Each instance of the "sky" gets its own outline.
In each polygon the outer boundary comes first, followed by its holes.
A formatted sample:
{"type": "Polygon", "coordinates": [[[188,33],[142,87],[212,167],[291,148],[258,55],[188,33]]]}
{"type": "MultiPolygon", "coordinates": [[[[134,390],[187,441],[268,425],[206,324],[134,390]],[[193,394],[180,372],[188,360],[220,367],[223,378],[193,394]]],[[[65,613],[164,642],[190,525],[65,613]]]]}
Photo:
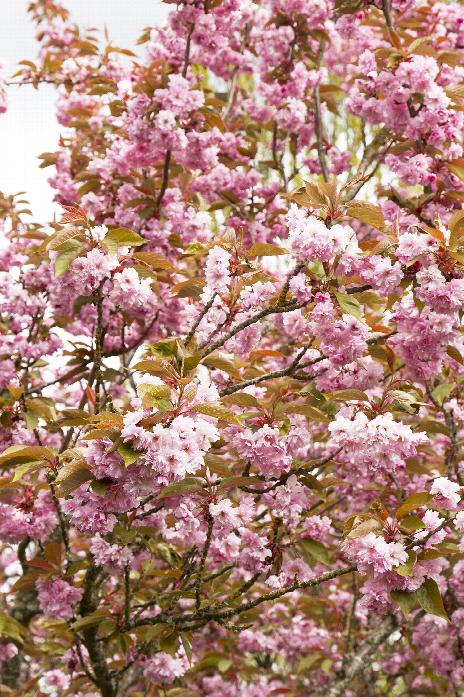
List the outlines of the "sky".
{"type": "MultiPolygon", "coordinates": [[[[7,113],[0,116],[0,191],[7,194],[25,191],[36,221],[43,223],[51,219],[57,207],[52,201],[54,193],[46,181],[52,172],[52,168],[40,169],[38,157],[42,152],[55,151],[60,132],[64,129],[56,123],[54,107],[56,93],[51,86],[41,85],[37,92],[32,86],[10,87],[8,91],[9,105],[7,113]]],[[[71,11],[73,20],[82,27],[107,27],[111,40],[115,45],[137,51],[136,42],[144,27],[162,24],[169,11],[169,5],[157,0],[64,0],[64,5],[71,11]]],[[[27,14],[28,0],[0,0],[0,25],[2,29],[2,42],[0,50],[0,62],[4,64],[7,77],[16,71],[18,62],[24,59],[35,60],[38,47],[34,37],[34,28],[27,14]]]]}

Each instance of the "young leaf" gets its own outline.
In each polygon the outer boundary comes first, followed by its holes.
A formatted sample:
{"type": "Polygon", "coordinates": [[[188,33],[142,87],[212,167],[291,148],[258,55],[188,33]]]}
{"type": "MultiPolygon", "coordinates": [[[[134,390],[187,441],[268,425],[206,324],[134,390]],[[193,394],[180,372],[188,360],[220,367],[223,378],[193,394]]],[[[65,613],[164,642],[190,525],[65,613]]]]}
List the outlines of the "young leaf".
{"type": "Polygon", "coordinates": [[[444,607],[440,592],[436,581],[430,578],[427,578],[422,586],[415,592],[420,605],[425,612],[438,616],[444,619],[449,620],[448,616],[444,607]]]}
{"type": "Polygon", "coordinates": [[[415,493],[406,498],[402,505],[397,508],[396,513],[396,517],[399,519],[405,516],[412,511],[425,505],[430,502],[433,498],[433,496],[427,492],[418,492],[420,493],[415,493]]]}
{"type": "Polygon", "coordinates": [[[213,404],[205,403],[203,404],[198,404],[192,407],[193,411],[225,421],[229,423],[236,424],[240,423],[237,417],[233,411],[224,406],[220,404],[213,404]]]}
{"type": "Polygon", "coordinates": [[[288,252],[284,249],[275,245],[268,243],[262,242],[254,243],[246,253],[246,258],[251,258],[261,256],[273,256],[287,254],[288,252]]]}
{"type": "Polygon", "coordinates": [[[350,201],[347,205],[347,213],[349,216],[369,225],[382,232],[385,228],[385,220],[380,206],[363,201],[350,201]]]}
{"type": "Polygon", "coordinates": [[[395,568],[396,573],[402,576],[409,577],[413,575],[414,567],[417,561],[417,555],[414,551],[410,551],[408,556],[408,560],[403,564],[395,568]]]}
{"type": "Polygon", "coordinates": [[[407,618],[409,614],[418,604],[418,599],[415,592],[411,592],[399,590],[391,591],[391,597],[398,605],[402,611],[405,618],[407,618]]]}
{"type": "Polygon", "coordinates": [[[130,230],[130,229],[124,227],[120,227],[109,230],[102,242],[103,245],[109,253],[115,255],[120,247],[130,247],[139,246],[145,243],[147,241],[137,233],[130,230]]]}
{"type": "Polygon", "coordinates": [[[353,315],[356,318],[360,320],[363,314],[361,305],[355,298],[350,295],[340,292],[335,292],[336,299],[343,312],[353,315]]]}
{"type": "Polygon", "coordinates": [[[318,561],[326,566],[330,566],[331,562],[330,556],[328,551],[326,547],[320,542],[316,540],[308,538],[305,538],[300,541],[300,545],[305,552],[318,561]]]}

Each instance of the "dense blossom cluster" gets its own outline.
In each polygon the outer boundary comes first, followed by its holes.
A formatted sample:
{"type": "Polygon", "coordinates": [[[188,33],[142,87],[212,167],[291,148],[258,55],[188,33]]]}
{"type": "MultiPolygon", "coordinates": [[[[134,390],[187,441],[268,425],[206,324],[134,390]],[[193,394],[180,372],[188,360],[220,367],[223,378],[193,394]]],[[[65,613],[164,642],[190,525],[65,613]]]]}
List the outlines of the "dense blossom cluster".
{"type": "Polygon", "coordinates": [[[22,195],[1,194],[0,307],[0,539],[1,545],[0,666],[2,694],[92,697],[270,697],[274,695],[458,695],[464,691],[464,504],[463,438],[464,434],[464,156],[464,8],[460,3],[417,0],[363,3],[322,0],[183,0],[173,5],[166,25],[145,29],[135,54],[76,26],[60,0],[32,0],[29,5],[40,48],[36,62],[24,61],[12,80],[0,79],[0,113],[19,83],[55,85],[61,137],[56,151],[40,155],[61,214],[45,225],[32,223],[22,195]]]}

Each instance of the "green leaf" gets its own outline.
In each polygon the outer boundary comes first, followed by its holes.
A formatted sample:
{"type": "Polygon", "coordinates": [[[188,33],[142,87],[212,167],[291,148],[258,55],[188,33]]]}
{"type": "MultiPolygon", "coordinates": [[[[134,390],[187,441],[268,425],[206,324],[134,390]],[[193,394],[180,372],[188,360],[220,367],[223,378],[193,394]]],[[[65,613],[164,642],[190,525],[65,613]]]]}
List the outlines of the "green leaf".
{"type": "Polygon", "coordinates": [[[260,406],[259,401],[252,395],[245,392],[237,392],[237,393],[223,397],[223,401],[239,406],[248,407],[254,407],[259,408],[260,406]]]}
{"type": "Polygon", "coordinates": [[[175,656],[177,649],[177,633],[172,632],[160,639],[160,649],[164,652],[168,653],[172,656],[175,656]]]}
{"type": "Polygon", "coordinates": [[[239,370],[235,367],[233,363],[225,358],[217,354],[212,354],[203,359],[202,363],[208,367],[220,370],[225,372],[232,377],[238,379],[242,379],[239,370]]]}
{"type": "Polygon", "coordinates": [[[365,392],[357,389],[344,389],[340,390],[337,390],[333,392],[326,395],[329,398],[338,401],[368,401],[369,399],[365,392]]]}
{"type": "Polygon", "coordinates": [[[54,263],[54,271],[57,278],[63,276],[71,264],[79,254],[82,248],[81,244],[78,240],[72,239],[66,242],[59,247],[59,250],[54,263]]]}
{"type": "Polygon", "coordinates": [[[452,162],[449,162],[445,163],[448,169],[462,181],[464,181],[464,167],[452,163],[452,162]]]}
{"type": "Polygon", "coordinates": [[[437,420],[431,419],[427,419],[419,423],[421,429],[422,429],[427,433],[433,434],[440,433],[444,435],[449,436],[449,432],[445,425],[437,420]]]}
{"type": "Polygon", "coordinates": [[[240,423],[237,417],[233,411],[224,406],[220,404],[215,404],[206,403],[202,404],[198,404],[192,407],[192,410],[198,413],[216,418],[234,424],[238,424],[240,423]]]}
{"type": "Polygon", "coordinates": [[[150,352],[151,353],[156,356],[169,359],[177,355],[178,345],[176,339],[166,339],[153,344],[151,344],[149,348],[150,352]]]}
{"type": "Polygon", "coordinates": [[[17,482],[21,481],[24,475],[34,470],[38,469],[42,466],[42,462],[33,461],[35,462],[31,462],[25,463],[17,467],[14,472],[13,482],[17,482]]]}
{"type": "Polygon", "coordinates": [[[155,270],[160,270],[173,271],[174,268],[169,260],[161,254],[153,252],[136,252],[131,256],[138,261],[148,265],[155,270]]]}
{"type": "Polygon", "coordinates": [[[419,492],[413,494],[406,498],[402,505],[400,505],[396,511],[396,517],[399,519],[405,516],[412,511],[425,505],[430,502],[433,498],[433,496],[427,492],[419,492]]]}
{"type": "Polygon", "coordinates": [[[52,450],[46,447],[38,446],[29,446],[13,445],[4,451],[0,458],[0,466],[10,466],[18,464],[27,463],[34,461],[41,462],[45,460],[50,460],[54,459],[54,454],[52,450]]]}
{"type": "Polygon", "coordinates": [[[320,542],[316,540],[308,538],[300,540],[300,545],[305,552],[318,561],[326,566],[330,566],[331,562],[330,555],[326,547],[320,542]]]}
{"type": "Polygon", "coordinates": [[[163,488],[158,495],[158,498],[164,498],[181,494],[194,493],[192,492],[200,491],[203,487],[203,482],[201,479],[193,477],[188,477],[178,482],[176,482],[163,488]]]}
{"type": "Polygon", "coordinates": [[[140,452],[136,451],[131,447],[130,443],[122,443],[118,446],[117,451],[123,459],[126,467],[132,464],[138,460],[141,454],[140,452]]]}
{"type": "Polygon", "coordinates": [[[410,551],[408,556],[408,560],[403,564],[395,568],[396,573],[402,576],[409,577],[413,575],[414,567],[417,561],[417,555],[414,551],[410,551]]]}
{"type": "Polygon", "coordinates": [[[391,592],[391,597],[398,605],[402,611],[405,618],[407,618],[409,614],[418,604],[418,600],[415,592],[409,592],[400,590],[396,590],[391,592]]]}
{"type": "Polygon", "coordinates": [[[86,461],[82,458],[77,458],[65,463],[59,471],[55,481],[58,486],[58,494],[60,497],[64,497],[68,495],[82,484],[92,479],[93,476],[86,461]]]}
{"type": "Polygon", "coordinates": [[[47,250],[52,251],[58,251],[71,241],[82,242],[84,238],[83,230],[81,228],[74,226],[67,226],[62,229],[54,233],[50,238],[46,246],[47,250]]]}
{"type": "Polygon", "coordinates": [[[461,354],[459,350],[455,347],[451,345],[449,345],[446,351],[448,355],[462,365],[464,365],[464,359],[461,354]]]}
{"type": "Polygon", "coordinates": [[[340,292],[334,292],[339,305],[344,312],[350,314],[359,320],[362,319],[363,313],[362,308],[359,302],[354,298],[350,295],[340,292]]]}
{"type": "Polygon", "coordinates": [[[190,371],[195,369],[198,365],[201,359],[201,353],[196,353],[198,354],[193,354],[189,356],[186,356],[183,360],[183,366],[185,371],[190,371]]]}
{"type": "Polygon", "coordinates": [[[198,278],[189,278],[188,280],[175,284],[171,289],[172,294],[179,298],[188,298],[199,299],[204,287],[205,283],[204,279],[198,278]]]}
{"type": "Polygon", "coordinates": [[[432,392],[432,396],[437,403],[441,406],[454,389],[457,386],[453,383],[444,383],[437,386],[432,392]]]}
{"type": "Polygon", "coordinates": [[[81,630],[95,625],[99,625],[104,619],[108,619],[108,609],[98,609],[85,617],[81,618],[76,621],[72,623],[71,628],[76,632],[81,630]]]}
{"type": "Polygon", "coordinates": [[[373,227],[378,230],[383,231],[385,228],[385,220],[380,206],[363,201],[350,201],[347,205],[347,214],[351,217],[361,221],[373,227]]]}
{"type": "Polygon", "coordinates": [[[401,521],[401,526],[406,529],[414,532],[426,528],[425,524],[422,519],[418,516],[414,514],[410,514],[405,516],[401,521]]]}
{"type": "Polygon", "coordinates": [[[141,399],[143,408],[156,408],[162,411],[168,411],[173,408],[170,399],[171,389],[166,385],[140,384],[137,389],[137,391],[141,399]]]}
{"type": "Polygon", "coordinates": [[[444,619],[449,620],[448,616],[444,607],[440,592],[437,583],[429,577],[420,588],[415,592],[420,605],[425,612],[438,616],[444,619]]]}
{"type": "Polygon", "coordinates": [[[91,483],[91,488],[93,492],[99,496],[104,497],[108,489],[112,484],[112,480],[108,479],[103,479],[99,480],[95,479],[91,483]]]}
{"type": "Polygon", "coordinates": [[[251,258],[261,256],[270,256],[283,255],[289,253],[284,249],[275,245],[263,242],[258,242],[254,243],[246,253],[246,258],[251,258]]]}
{"type": "Polygon", "coordinates": [[[286,407],[285,411],[288,413],[302,414],[311,420],[324,422],[328,424],[329,420],[328,417],[319,409],[308,404],[299,405],[297,404],[293,405],[291,404],[286,407]]]}
{"type": "Polygon", "coordinates": [[[106,235],[102,242],[103,245],[110,254],[117,254],[118,248],[121,247],[130,247],[143,245],[146,241],[143,237],[136,233],[125,227],[112,228],[106,235]]]}
{"type": "Polygon", "coordinates": [[[191,641],[191,635],[186,634],[181,632],[180,636],[182,644],[190,666],[192,665],[192,654],[193,656],[191,641]]]}
{"type": "Polygon", "coordinates": [[[7,637],[19,642],[23,642],[23,638],[26,633],[25,627],[12,617],[3,612],[0,612],[0,636],[7,637]]]}

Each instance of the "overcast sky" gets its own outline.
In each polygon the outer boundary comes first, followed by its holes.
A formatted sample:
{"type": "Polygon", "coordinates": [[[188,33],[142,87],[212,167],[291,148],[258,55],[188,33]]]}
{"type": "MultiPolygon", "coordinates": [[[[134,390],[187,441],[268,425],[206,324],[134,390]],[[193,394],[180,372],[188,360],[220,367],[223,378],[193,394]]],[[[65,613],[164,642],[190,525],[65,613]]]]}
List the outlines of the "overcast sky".
{"type": "MultiPolygon", "coordinates": [[[[37,93],[31,86],[9,88],[9,108],[7,113],[0,116],[0,190],[7,194],[25,190],[36,220],[42,222],[51,219],[56,206],[52,203],[53,193],[47,182],[51,169],[39,169],[37,156],[43,152],[55,150],[61,127],[57,125],[54,112],[55,92],[50,86],[42,85],[37,93]]],[[[145,26],[153,26],[164,22],[170,7],[159,0],[64,0],[64,5],[71,11],[73,18],[80,26],[107,27],[113,44],[135,50],[135,42],[145,26]]],[[[0,61],[5,65],[7,76],[15,71],[18,61],[24,59],[35,60],[37,52],[33,26],[27,15],[28,0],[0,0],[0,25],[2,29],[2,36],[0,61]]]]}

